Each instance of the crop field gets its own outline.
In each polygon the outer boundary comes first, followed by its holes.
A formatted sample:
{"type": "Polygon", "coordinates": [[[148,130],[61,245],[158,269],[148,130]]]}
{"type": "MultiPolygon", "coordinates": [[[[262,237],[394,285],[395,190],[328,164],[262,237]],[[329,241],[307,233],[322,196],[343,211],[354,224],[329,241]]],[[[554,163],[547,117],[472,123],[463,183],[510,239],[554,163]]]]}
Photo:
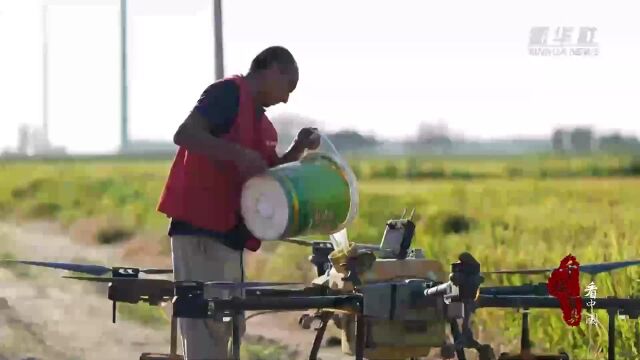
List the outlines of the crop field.
{"type": "MultiPolygon", "coordinates": [[[[640,161],[635,157],[526,157],[520,158],[350,159],[359,179],[360,205],[358,218],[348,230],[349,240],[366,243],[379,243],[387,219],[400,216],[404,209],[415,209],[416,233],[415,246],[424,249],[426,257],[441,261],[446,271],[461,251],[469,251],[480,261],[483,270],[556,267],[567,254],[574,254],[581,264],[640,258],[640,177],[640,161]]],[[[97,161],[0,162],[0,217],[23,221],[39,219],[55,220],[70,230],[89,236],[96,246],[121,242],[124,247],[135,235],[144,234],[148,244],[157,246],[157,256],[169,258],[169,248],[166,236],[167,220],[154,210],[170,164],[167,160],[130,160],[97,161]]],[[[606,356],[607,312],[596,312],[600,325],[586,325],[584,312],[580,327],[570,327],[563,322],[560,310],[533,310],[530,316],[531,337],[536,350],[552,352],[563,349],[579,359],[600,359],[606,356]]],[[[249,277],[259,280],[310,280],[312,273],[307,258],[310,250],[294,245],[269,243],[247,263],[249,277]]],[[[503,345],[495,350],[516,350],[519,344],[520,316],[515,310],[480,310],[475,315],[473,326],[480,341],[503,345]]],[[[591,277],[581,273],[581,289],[593,280],[597,286],[597,297],[640,295],[636,279],[640,279],[640,268],[633,267],[591,277]]],[[[635,358],[640,354],[636,320],[620,320],[618,324],[617,345],[619,358],[635,358]]],[[[485,279],[485,285],[515,284],[545,282],[546,278],[539,276],[494,276],[485,279]]]]}

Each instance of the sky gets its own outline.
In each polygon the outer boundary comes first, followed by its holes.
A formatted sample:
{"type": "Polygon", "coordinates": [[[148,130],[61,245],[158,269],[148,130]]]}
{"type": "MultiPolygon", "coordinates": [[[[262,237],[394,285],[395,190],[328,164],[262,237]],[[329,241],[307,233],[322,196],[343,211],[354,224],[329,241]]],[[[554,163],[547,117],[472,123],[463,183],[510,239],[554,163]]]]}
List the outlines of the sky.
{"type": "MultiPolygon", "coordinates": [[[[318,120],[326,131],[353,129],[383,138],[398,139],[413,136],[420,122],[446,122],[451,130],[468,138],[500,138],[516,136],[549,137],[554,127],[589,125],[599,132],[619,130],[640,137],[640,25],[637,21],[640,5],[633,1],[397,1],[340,1],[307,2],[291,0],[223,0],[225,75],[245,73],[254,55],[270,45],[283,45],[291,50],[299,65],[300,81],[289,102],[267,109],[270,118],[282,113],[295,113],[318,120]],[[598,56],[531,56],[528,50],[530,31],[535,26],[574,27],[574,36],[580,27],[594,27],[598,56]]],[[[43,115],[42,7],[48,3],[49,93],[49,136],[52,144],[66,147],[72,153],[95,153],[116,151],[120,141],[120,103],[119,0],[0,0],[0,150],[15,147],[20,124],[41,125],[43,115]]],[[[214,81],[212,0],[128,0],[129,118],[131,139],[168,140],[192,108],[203,90],[214,81]]]]}

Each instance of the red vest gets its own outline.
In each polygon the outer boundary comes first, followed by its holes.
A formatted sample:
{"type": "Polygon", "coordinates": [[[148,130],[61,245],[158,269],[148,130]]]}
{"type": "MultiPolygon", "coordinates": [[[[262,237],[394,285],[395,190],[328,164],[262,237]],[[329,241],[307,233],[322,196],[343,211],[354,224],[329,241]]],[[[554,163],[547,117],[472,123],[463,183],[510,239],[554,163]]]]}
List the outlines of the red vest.
{"type": "MultiPolygon", "coordinates": [[[[240,215],[240,203],[242,184],[238,177],[235,165],[231,161],[218,166],[207,156],[191,152],[183,147],[179,147],[157,207],[158,211],[165,214],[169,217],[187,222],[197,227],[218,232],[227,232],[237,226],[240,215]]],[[[220,137],[226,140],[237,143],[244,147],[252,149],[261,154],[270,167],[275,165],[277,157],[275,150],[277,142],[277,133],[271,122],[264,114],[259,118],[252,96],[242,75],[229,78],[239,85],[239,110],[233,126],[227,134],[220,137]]],[[[260,247],[261,241],[251,236],[243,245],[247,250],[255,251],[260,247]]]]}

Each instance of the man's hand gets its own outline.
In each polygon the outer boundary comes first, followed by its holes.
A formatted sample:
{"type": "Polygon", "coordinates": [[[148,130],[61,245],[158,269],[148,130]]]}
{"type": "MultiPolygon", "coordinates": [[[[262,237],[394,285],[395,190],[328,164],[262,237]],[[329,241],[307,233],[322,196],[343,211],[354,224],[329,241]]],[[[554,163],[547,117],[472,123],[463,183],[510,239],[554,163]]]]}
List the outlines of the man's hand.
{"type": "Polygon", "coordinates": [[[320,135],[317,128],[310,127],[306,127],[301,129],[298,134],[295,140],[295,146],[301,149],[305,149],[314,150],[318,148],[320,144],[320,135]]]}
{"type": "Polygon", "coordinates": [[[242,181],[246,181],[254,176],[264,173],[265,171],[269,169],[268,165],[258,153],[252,150],[248,149],[241,149],[239,157],[235,159],[235,163],[239,173],[238,175],[242,178],[242,181]]]}
{"type": "Polygon", "coordinates": [[[267,170],[268,166],[259,154],[230,141],[211,135],[211,128],[205,119],[193,110],[174,135],[174,144],[184,147],[191,151],[205,155],[210,159],[211,163],[218,167],[222,171],[232,171],[233,167],[227,166],[233,164],[242,180],[246,180],[267,170]]]}
{"type": "Polygon", "coordinates": [[[289,148],[283,156],[279,158],[278,164],[283,164],[291,162],[298,161],[306,149],[313,150],[317,149],[321,142],[320,134],[318,133],[317,128],[308,127],[301,129],[289,148]]]}

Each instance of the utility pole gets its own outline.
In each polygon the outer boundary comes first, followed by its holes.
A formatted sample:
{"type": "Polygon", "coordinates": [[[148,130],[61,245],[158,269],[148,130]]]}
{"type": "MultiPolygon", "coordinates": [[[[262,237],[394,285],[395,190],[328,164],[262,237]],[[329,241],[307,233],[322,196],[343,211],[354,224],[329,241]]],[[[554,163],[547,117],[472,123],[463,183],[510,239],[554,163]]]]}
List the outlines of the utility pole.
{"type": "Polygon", "coordinates": [[[215,80],[223,79],[224,75],[223,48],[222,11],[221,0],[214,0],[212,5],[213,9],[214,31],[214,50],[215,72],[215,80]]]}
{"type": "Polygon", "coordinates": [[[48,103],[48,56],[48,7],[47,0],[44,0],[42,10],[42,63],[43,67],[42,80],[43,85],[42,100],[42,119],[43,123],[42,127],[43,135],[48,147],[49,144],[48,103]]]}
{"type": "Polygon", "coordinates": [[[125,152],[128,148],[129,143],[128,126],[128,84],[127,61],[127,0],[120,0],[120,16],[121,38],[121,147],[120,151],[125,152]]]}

